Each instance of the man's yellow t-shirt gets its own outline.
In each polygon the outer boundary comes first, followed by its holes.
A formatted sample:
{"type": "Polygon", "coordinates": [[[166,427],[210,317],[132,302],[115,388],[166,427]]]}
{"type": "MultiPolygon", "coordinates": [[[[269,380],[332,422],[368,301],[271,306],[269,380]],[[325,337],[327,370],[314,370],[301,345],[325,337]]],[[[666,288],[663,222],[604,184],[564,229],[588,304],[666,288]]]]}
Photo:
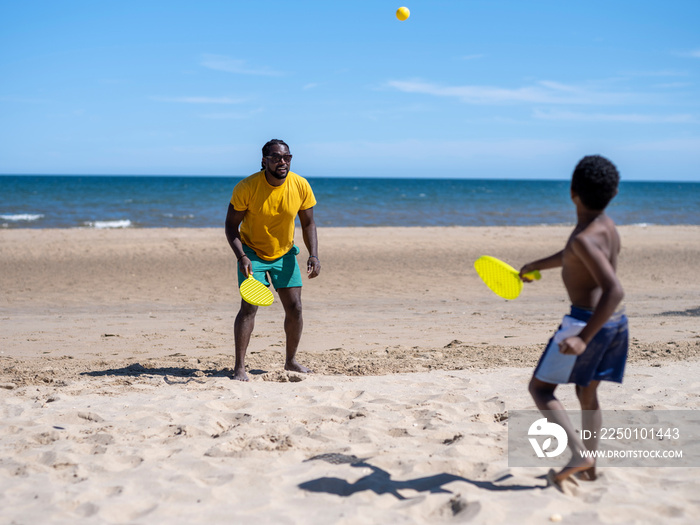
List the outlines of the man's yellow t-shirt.
{"type": "Polygon", "coordinates": [[[243,179],[234,188],[231,203],[236,211],[246,211],[240,230],[241,239],[243,243],[253,249],[260,258],[266,260],[274,260],[283,256],[293,247],[294,239],[295,218],[300,210],[305,210],[314,206],[316,202],[313,192],[307,180],[290,170],[281,186],[272,186],[266,180],[264,170],[243,179]]]}

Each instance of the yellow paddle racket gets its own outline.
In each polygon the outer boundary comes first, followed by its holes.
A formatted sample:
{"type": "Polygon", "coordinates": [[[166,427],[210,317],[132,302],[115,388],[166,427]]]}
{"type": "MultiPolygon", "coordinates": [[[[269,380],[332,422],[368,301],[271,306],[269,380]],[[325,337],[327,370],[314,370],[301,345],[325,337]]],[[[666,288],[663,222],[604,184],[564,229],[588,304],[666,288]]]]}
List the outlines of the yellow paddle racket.
{"type": "Polygon", "coordinates": [[[253,305],[260,306],[268,306],[272,304],[274,300],[272,292],[261,282],[255,279],[252,273],[243,281],[240,287],[240,293],[242,298],[247,302],[253,305]]]}
{"type": "MultiPolygon", "coordinates": [[[[478,274],[484,283],[495,293],[502,298],[510,300],[517,298],[520,294],[522,290],[523,284],[518,271],[506,263],[493,257],[484,255],[480,257],[475,261],[474,266],[478,274]]],[[[542,277],[538,270],[524,275],[531,279],[538,280],[542,277]]]]}

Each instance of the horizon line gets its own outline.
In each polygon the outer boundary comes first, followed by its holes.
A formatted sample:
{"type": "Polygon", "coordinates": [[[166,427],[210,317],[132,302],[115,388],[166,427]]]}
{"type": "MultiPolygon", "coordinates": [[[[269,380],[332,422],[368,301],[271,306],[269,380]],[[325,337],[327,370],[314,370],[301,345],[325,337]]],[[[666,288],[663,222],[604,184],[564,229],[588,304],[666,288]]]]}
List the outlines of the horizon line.
{"type": "MultiPolygon", "coordinates": [[[[520,181],[543,182],[569,182],[571,178],[534,178],[530,177],[516,178],[488,177],[440,177],[402,176],[361,176],[316,176],[310,175],[303,178],[310,179],[345,179],[354,180],[358,179],[371,180],[437,180],[448,181],[463,180],[486,181],[520,181]]],[[[76,174],[68,173],[0,173],[0,177],[21,177],[25,176],[46,177],[141,177],[174,178],[245,178],[251,175],[202,175],[188,174],[184,175],[168,174],[140,174],[106,173],[76,174]]],[[[700,184],[700,180],[668,179],[653,179],[621,178],[619,182],[677,183],[700,184]]]]}

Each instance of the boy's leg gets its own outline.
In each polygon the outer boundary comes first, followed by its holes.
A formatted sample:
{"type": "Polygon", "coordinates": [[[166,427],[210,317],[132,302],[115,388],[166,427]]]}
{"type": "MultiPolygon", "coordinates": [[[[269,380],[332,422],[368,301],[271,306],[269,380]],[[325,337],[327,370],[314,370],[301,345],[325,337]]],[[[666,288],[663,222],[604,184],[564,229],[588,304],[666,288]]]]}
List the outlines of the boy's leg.
{"type": "MultiPolygon", "coordinates": [[[[580,404],[582,412],[582,429],[590,431],[586,434],[591,437],[582,441],[588,451],[594,451],[598,449],[598,445],[600,433],[602,426],[602,414],[597,396],[597,391],[600,381],[592,381],[587,387],[576,385],[576,391],[580,404]]],[[[578,474],[579,479],[594,481],[597,477],[595,465],[590,468],[578,474]]]]}
{"type": "Polygon", "coordinates": [[[243,381],[249,380],[245,370],[245,357],[255,322],[255,317],[258,307],[250,304],[241,299],[241,307],[236,317],[234,325],[235,353],[235,364],[232,379],[243,381]]]}
{"type": "Polygon", "coordinates": [[[542,381],[533,376],[530,381],[528,389],[538,408],[542,411],[561,410],[565,410],[561,403],[553,393],[558,385],[542,381]]]}
{"type": "Polygon", "coordinates": [[[563,481],[578,472],[590,469],[595,463],[594,459],[583,457],[581,452],[587,449],[577,433],[561,402],[555,397],[554,392],[558,385],[545,382],[533,377],[529,385],[529,391],[539,410],[547,413],[555,423],[559,425],[565,430],[568,440],[568,446],[572,451],[572,457],[568,464],[558,473],[554,477],[553,482],[560,488],[563,481]]]}
{"type": "Polygon", "coordinates": [[[289,288],[279,288],[277,291],[285,311],[284,327],[286,336],[286,355],[285,370],[307,373],[311,372],[311,370],[299,364],[295,358],[302,334],[303,324],[301,296],[301,287],[291,287],[289,288]]]}

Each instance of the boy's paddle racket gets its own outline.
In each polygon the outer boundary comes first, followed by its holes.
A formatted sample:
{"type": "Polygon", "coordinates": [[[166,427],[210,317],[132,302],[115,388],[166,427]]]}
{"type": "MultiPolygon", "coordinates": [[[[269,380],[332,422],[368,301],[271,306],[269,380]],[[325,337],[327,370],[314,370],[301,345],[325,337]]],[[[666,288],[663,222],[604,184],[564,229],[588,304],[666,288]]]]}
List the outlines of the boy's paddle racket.
{"type": "Polygon", "coordinates": [[[240,293],[242,298],[247,302],[253,305],[260,306],[268,306],[272,304],[274,300],[274,297],[271,291],[261,282],[255,279],[252,273],[243,281],[240,287],[240,293]]]}
{"type": "MultiPolygon", "coordinates": [[[[484,255],[480,257],[475,261],[474,266],[478,274],[484,283],[495,293],[502,298],[510,300],[517,298],[520,294],[522,290],[523,284],[518,271],[506,263],[493,257],[484,255]]],[[[538,270],[524,275],[531,279],[538,280],[542,277],[538,270]]]]}

